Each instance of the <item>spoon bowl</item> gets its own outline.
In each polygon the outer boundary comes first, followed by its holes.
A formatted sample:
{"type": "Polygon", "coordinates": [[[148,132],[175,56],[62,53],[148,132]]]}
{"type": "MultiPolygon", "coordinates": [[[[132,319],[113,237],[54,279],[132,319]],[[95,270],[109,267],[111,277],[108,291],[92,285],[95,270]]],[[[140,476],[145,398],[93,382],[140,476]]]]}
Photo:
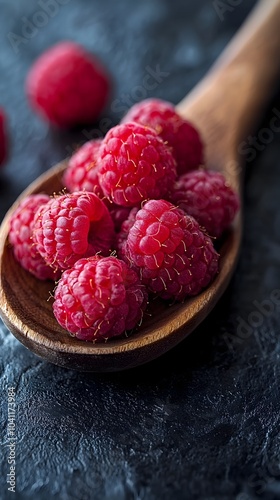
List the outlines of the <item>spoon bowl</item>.
{"type": "Polygon", "coordinates": [[[12,207],[3,222],[1,230],[1,282],[0,301],[2,318],[12,333],[27,347],[40,356],[56,364],[84,371],[114,371],[132,367],[150,361],[177,344],[200,323],[213,307],[227,286],[236,263],[240,244],[241,225],[238,219],[226,238],[221,248],[221,271],[211,286],[198,296],[187,300],[182,304],[175,304],[169,307],[165,302],[158,299],[153,301],[138,331],[128,338],[112,340],[104,344],[95,344],[82,341],[70,336],[57,322],[53,316],[50,293],[53,288],[52,282],[41,282],[21,267],[14,258],[12,248],[8,240],[9,220],[21,199],[31,194],[42,192],[50,194],[61,191],[63,187],[61,178],[67,162],[64,162],[53,168],[39,178],[26,190],[12,207]]]}
{"type": "MultiPolygon", "coordinates": [[[[83,371],[117,371],[143,364],[156,358],[176,345],[190,334],[207,316],[228,286],[236,265],[240,248],[242,231],[242,209],[238,214],[232,227],[223,238],[219,250],[221,256],[219,273],[211,285],[197,296],[186,300],[182,303],[170,305],[159,299],[153,301],[144,317],[141,327],[129,337],[109,341],[103,344],[95,344],[78,340],[62,329],[53,316],[51,300],[52,283],[39,281],[20,266],[14,258],[11,246],[8,241],[9,223],[11,216],[21,200],[30,194],[41,193],[53,194],[63,190],[62,176],[68,161],[64,161],[41,176],[28,187],[7,213],[0,230],[0,313],[4,322],[17,339],[36,354],[54,364],[83,371]]],[[[278,53],[280,45],[279,25],[280,15],[280,0],[266,0],[261,2],[210,72],[191,94],[177,106],[178,112],[184,117],[191,120],[200,130],[206,146],[206,162],[208,166],[222,172],[231,186],[241,195],[242,173],[238,147],[250,131],[254,128],[267,101],[279,71],[278,53]],[[262,49],[257,63],[256,46],[262,49]],[[267,64],[270,57],[275,62],[267,64]]]]}

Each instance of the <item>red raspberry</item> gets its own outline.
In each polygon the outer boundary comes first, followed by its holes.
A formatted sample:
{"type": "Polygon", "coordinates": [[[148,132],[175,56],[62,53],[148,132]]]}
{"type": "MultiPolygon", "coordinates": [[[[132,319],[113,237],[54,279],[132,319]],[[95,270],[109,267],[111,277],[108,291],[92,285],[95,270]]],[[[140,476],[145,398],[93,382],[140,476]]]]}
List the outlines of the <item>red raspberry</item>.
{"type": "Polygon", "coordinates": [[[117,232],[120,230],[122,222],[127,218],[131,208],[129,207],[122,207],[111,202],[106,198],[100,186],[98,175],[98,160],[97,156],[102,140],[93,140],[86,143],[78,149],[76,153],[72,156],[63,177],[63,182],[69,192],[84,191],[94,192],[105,204],[108,208],[117,232]]]}
{"type": "Polygon", "coordinates": [[[137,212],[135,222],[129,232],[127,240],[123,248],[127,261],[139,272],[143,283],[147,285],[150,291],[154,292],[164,299],[182,300],[187,296],[196,295],[211,282],[218,270],[218,255],[213,246],[211,239],[201,231],[197,221],[165,200],[150,200],[137,212]]]}
{"type": "Polygon", "coordinates": [[[134,121],[143,125],[152,127],[167,144],[172,148],[175,159],[177,163],[177,173],[181,174],[196,168],[203,163],[203,145],[199,133],[192,124],[182,118],[176,111],[174,106],[168,102],[152,98],[154,99],[148,99],[134,105],[123,118],[122,123],[134,121]]]}
{"type": "Polygon", "coordinates": [[[31,104],[45,119],[61,127],[66,127],[93,122],[97,119],[107,100],[109,91],[109,80],[107,74],[97,59],[82,47],[72,42],[61,42],[47,50],[35,61],[28,74],[26,84],[26,91],[31,104]]]}
{"type": "Polygon", "coordinates": [[[70,268],[79,258],[91,256],[99,252],[104,254],[108,254],[114,237],[114,232],[113,223],[107,208],[101,200],[94,193],[84,192],[77,192],[71,194],[58,197],[51,200],[37,212],[35,222],[34,231],[33,235],[36,242],[38,250],[47,263],[51,266],[62,270],[70,268]]]}
{"type": "Polygon", "coordinates": [[[29,196],[22,201],[14,212],[11,218],[10,223],[9,238],[10,242],[13,246],[13,252],[15,257],[22,267],[27,270],[41,280],[52,279],[54,280],[59,278],[60,273],[55,273],[54,269],[48,266],[42,257],[38,252],[32,236],[35,214],[38,208],[45,204],[50,200],[49,196],[42,194],[38,194],[29,196]]]}
{"type": "Polygon", "coordinates": [[[112,337],[117,336],[135,327],[142,318],[147,302],[147,294],[136,273],[123,262],[114,257],[95,257],[81,259],[70,269],[64,272],[55,292],[55,301],[53,305],[54,315],[61,326],[80,339],[90,341],[106,340],[112,337]]]}
{"type": "Polygon", "coordinates": [[[0,166],[6,160],[7,156],[7,150],[8,148],[7,143],[6,124],[6,119],[4,111],[0,107],[0,166]]]}
{"type": "Polygon", "coordinates": [[[103,191],[106,196],[117,204],[124,206],[135,206],[140,205],[142,201],[151,198],[157,198],[164,197],[173,186],[176,176],[176,164],[170,150],[157,135],[155,131],[147,127],[134,123],[127,123],[112,128],[106,135],[100,148],[100,166],[98,172],[100,184],[103,191]]]}
{"type": "Polygon", "coordinates": [[[98,168],[97,154],[100,148],[101,140],[94,140],[87,142],[77,150],[70,159],[66,170],[64,174],[63,181],[69,192],[80,191],[84,191],[82,190],[93,192],[102,199],[104,195],[99,183],[97,172],[98,168]]]}
{"type": "Polygon", "coordinates": [[[188,173],[180,177],[175,185],[174,190],[170,198],[172,202],[197,220],[200,225],[213,237],[220,237],[223,232],[232,222],[239,207],[239,200],[237,195],[227,183],[226,180],[222,174],[212,171],[199,170],[188,173]]]}
{"type": "Polygon", "coordinates": [[[139,209],[137,207],[133,207],[130,211],[127,217],[123,222],[120,229],[119,233],[117,234],[116,243],[116,247],[117,253],[119,258],[124,259],[125,259],[125,253],[123,249],[128,236],[130,230],[134,224],[136,219],[136,215],[139,209]]]}
{"type": "Polygon", "coordinates": [[[128,217],[131,207],[122,207],[111,202],[106,198],[100,186],[98,175],[98,166],[97,155],[102,140],[94,140],[86,143],[72,156],[63,177],[63,182],[69,192],[84,191],[94,192],[105,204],[109,211],[117,232],[120,230],[122,222],[128,217]]]}

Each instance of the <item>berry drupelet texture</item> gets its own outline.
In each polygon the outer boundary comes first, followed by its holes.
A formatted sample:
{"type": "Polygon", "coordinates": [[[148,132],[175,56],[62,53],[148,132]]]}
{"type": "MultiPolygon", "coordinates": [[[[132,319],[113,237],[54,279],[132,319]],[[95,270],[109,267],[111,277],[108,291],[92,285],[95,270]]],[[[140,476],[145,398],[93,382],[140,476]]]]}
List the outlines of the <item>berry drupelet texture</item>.
{"type": "Polygon", "coordinates": [[[61,326],[80,339],[90,341],[102,341],[122,334],[126,331],[134,328],[141,320],[147,304],[147,295],[145,287],[140,282],[138,275],[123,262],[114,257],[95,257],[81,259],[70,269],[64,272],[55,291],[55,300],[53,305],[54,315],[61,326]]]}
{"type": "Polygon", "coordinates": [[[219,238],[232,222],[239,208],[239,199],[237,195],[227,183],[223,175],[217,172],[211,171],[200,170],[187,173],[180,177],[175,184],[173,193],[170,197],[171,201],[190,215],[194,217],[210,236],[219,238]]]}
{"type": "Polygon", "coordinates": [[[191,123],[185,120],[177,113],[173,104],[159,99],[152,98],[140,102],[134,105],[122,119],[122,123],[133,121],[143,125],[148,126],[154,129],[162,139],[165,142],[172,148],[173,155],[177,163],[177,171],[179,175],[184,173],[190,170],[198,168],[203,162],[203,145],[199,133],[191,123]]]}
{"type": "Polygon", "coordinates": [[[125,206],[138,206],[144,201],[150,198],[160,198],[165,196],[173,186],[176,176],[176,163],[171,152],[171,149],[167,147],[154,130],[135,123],[128,123],[111,128],[105,137],[100,148],[100,166],[98,170],[99,180],[102,189],[105,195],[112,201],[118,205],[125,206]]]}
{"type": "Polygon", "coordinates": [[[91,123],[96,120],[107,102],[110,86],[108,74],[96,57],[89,53],[82,47],[75,43],[68,41],[63,41],[48,49],[35,61],[28,74],[26,82],[26,92],[32,107],[49,122],[61,127],[70,127],[81,124],[91,123]]]}
{"type": "Polygon", "coordinates": [[[14,212],[10,221],[9,240],[13,247],[13,252],[15,257],[22,267],[41,280],[45,280],[49,279],[56,280],[60,275],[60,273],[55,272],[54,269],[47,265],[45,261],[38,251],[33,238],[34,218],[37,210],[41,207],[47,204],[50,198],[47,195],[41,194],[31,195],[22,201],[14,212]]]}
{"type": "Polygon", "coordinates": [[[51,200],[37,212],[35,221],[33,234],[37,245],[38,250],[47,263],[51,266],[63,270],[70,268],[78,259],[96,254],[98,252],[107,255],[110,251],[112,243],[114,239],[114,229],[113,222],[107,208],[100,198],[93,193],[85,192],[77,192],[67,195],[59,196],[51,200]]]}
{"type": "Polygon", "coordinates": [[[130,230],[134,224],[136,219],[136,215],[139,209],[137,207],[133,207],[130,211],[127,217],[123,222],[119,231],[116,237],[116,248],[117,254],[119,258],[123,259],[125,258],[125,254],[123,248],[128,236],[130,230]]]}
{"type": "Polygon", "coordinates": [[[63,183],[69,192],[84,191],[82,190],[93,192],[98,195],[101,199],[105,197],[100,186],[97,173],[98,167],[97,155],[102,141],[100,140],[93,140],[88,142],[87,142],[76,151],[70,159],[66,170],[63,177],[63,183]]]}
{"type": "Polygon", "coordinates": [[[203,233],[195,219],[187,215],[181,210],[165,200],[150,200],[137,212],[134,224],[129,230],[126,242],[122,246],[122,252],[127,262],[138,272],[142,282],[147,286],[148,290],[158,295],[164,299],[184,300],[187,296],[196,295],[210,283],[218,271],[218,255],[213,246],[211,239],[203,233]]]}

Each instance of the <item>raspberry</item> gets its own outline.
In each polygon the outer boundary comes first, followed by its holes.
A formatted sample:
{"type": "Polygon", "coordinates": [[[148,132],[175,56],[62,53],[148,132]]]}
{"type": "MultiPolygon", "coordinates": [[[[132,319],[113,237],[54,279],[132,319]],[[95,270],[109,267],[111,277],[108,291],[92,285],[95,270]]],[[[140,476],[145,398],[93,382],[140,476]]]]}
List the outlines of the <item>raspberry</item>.
{"type": "Polygon", "coordinates": [[[132,267],[139,271],[143,284],[147,285],[148,289],[164,299],[182,300],[187,296],[196,295],[211,282],[218,270],[218,255],[213,246],[211,239],[201,231],[199,225],[192,217],[187,215],[181,210],[165,200],[150,200],[137,212],[135,222],[129,232],[126,242],[123,247],[126,261],[130,263],[132,267]]]}
{"type": "Polygon", "coordinates": [[[38,211],[36,215],[33,235],[36,242],[38,250],[47,263],[51,266],[62,270],[70,268],[79,258],[91,256],[99,252],[104,254],[108,254],[114,237],[114,230],[113,223],[107,208],[101,200],[94,193],[84,192],[78,192],[67,195],[63,195],[52,199],[38,211]]]}
{"type": "Polygon", "coordinates": [[[200,170],[187,173],[179,178],[175,185],[174,190],[170,198],[172,202],[197,220],[200,226],[204,227],[208,234],[214,237],[220,237],[223,232],[232,222],[239,207],[239,200],[237,195],[227,183],[223,175],[213,171],[208,171],[200,170]]]}
{"type": "Polygon", "coordinates": [[[119,233],[117,234],[116,243],[116,247],[117,253],[119,258],[124,259],[125,259],[125,253],[123,249],[128,236],[130,230],[134,224],[136,219],[136,215],[138,211],[138,207],[133,207],[130,211],[127,217],[123,222],[120,229],[119,233]]]}
{"type": "Polygon", "coordinates": [[[112,337],[117,336],[135,327],[142,318],[147,302],[147,294],[145,288],[140,282],[136,273],[123,262],[114,257],[103,257],[95,256],[88,258],[84,258],[77,261],[74,267],[64,272],[55,292],[55,301],[53,305],[54,315],[61,326],[80,339],[90,341],[106,340],[112,337]]]}
{"type": "Polygon", "coordinates": [[[100,186],[97,173],[98,167],[97,155],[102,140],[93,140],[86,143],[78,149],[76,153],[70,158],[68,166],[64,174],[63,181],[69,192],[80,191],[84,191],[82,190],[93,192],[102,199],[104,195],[100,186]]]}
{"type": "Polygon", "coordinates": [[[7,143],[6,124],[6,119],[4,111],[0,108],[0,165],[3,164],[7,157],[7,148],[8,150],[7,143]]]}
{"type": "Polygon", "coordinates": [[[70,127],[81,124],[92,123],[97,119],[107,100],[109,91],[109,80],[107,74],[97,59],[76,43],[64,41],[50,48],[37,59],[29,71],[26,82],[26,91],[30,102],[35,111],[39,112],[46,120],[61,127],[70,127]]]}
{"type": "Polygon", "coordinates": [[[112,128],[106,135],[100,148],[100,166],[98,171],[99,181],[104,194],[116,204],[124,206],[137,206],[143,201],[149,198],[157,198],[164,197],[173,186],[176,176],[176,164],[170,150],[157,135],[155,131],[147,127],[134,123],[127,123],[112,128]]]}
{"type": "Polygon", "coordinates": [[[55,273],[54,269],[48,266],[42,257],[38,252],[32,236],[35,214],[37,209],[49,201],[49,196],[42,194],[28,196],[22,201],[14,212],[11,218],[10,223],[9,238],[10,242],[13,246],[13,252],[16,259],[21,265],[25,269],[41,280],[51,279],[56,280],[60,275],[60,273],[55,273]]]}
{"type": "Polygon", "coordinates": [[[177,171],[179,175],[189,170],[195,169],[203,163],[203,145],[199,133],[192,124],[185,120],[176,112],[175,108],[171,103],[158,99],[148,99],[134,105],[122,119],[122,123],[133,121],[143,125],[152,127],[167,144],[172,148],[173,154],[177,163],[177,171]]]}

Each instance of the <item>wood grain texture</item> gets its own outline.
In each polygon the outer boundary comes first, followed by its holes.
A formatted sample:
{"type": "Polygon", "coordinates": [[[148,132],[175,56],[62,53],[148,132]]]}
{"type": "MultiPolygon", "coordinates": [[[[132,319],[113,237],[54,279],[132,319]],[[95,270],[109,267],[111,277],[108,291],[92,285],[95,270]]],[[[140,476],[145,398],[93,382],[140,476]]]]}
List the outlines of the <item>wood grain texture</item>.
{"type": "Polygon", "coordinates": [[[210,70],[208,74],[179,104],[177,108],[181,115],[190,119],[199,127],[204,139],[206,148],[206,162],[212,168],[223,171],[230,179],[232,184],[238,187],[240,183],[239,175],[244,157],[240,159],[239,148],[240,144],[255,130],[265,108],[272,96],[279,83],[280,73],[279,51],[280,47],[280,0],[263,0],[258,3],[246,22],[210,70]]]}
{"type": "MultiPolygon", "coordinates": [[[[15,262],[8,240],[9,219],[18,204],[19,199],[4,218],[0,234],[0,300],[1,316],[9,328],[22,343],[38,355],[56,364],[84,371],[113,371],[125,369],[151,361],[176,345],[195,329],[198,324],[208,315],[225,290],[234,271],[239,252],[242,230],[242,213],[238,216],[232,229],[224,240],[221,249],[220,272],[210,287],[198,296],[170,307],[160,301],[154,301],[140,329],[129,338],[111,341],[103,345],[86,343],[69,336],[55,321],[48,298],[52,287],[49,283],[38,282],[15,262]]],[[[272,0],[260,3],[254,14],[204,81],[177,107],[181,114],[192,119],[200,129],[206,145],[206,156],[208,165],[223,172],[231,185],[240,192],[242,183],[238,145],[254,125],[270,95],[279,70],[278,53],[280,45],[278,30],[280,15],[280,1],[272,0]]],[[[39,192],[53,193],[62,190],[61,175],[67,163],[55,167],[35,181],[20,197],[39,192]]]]}

